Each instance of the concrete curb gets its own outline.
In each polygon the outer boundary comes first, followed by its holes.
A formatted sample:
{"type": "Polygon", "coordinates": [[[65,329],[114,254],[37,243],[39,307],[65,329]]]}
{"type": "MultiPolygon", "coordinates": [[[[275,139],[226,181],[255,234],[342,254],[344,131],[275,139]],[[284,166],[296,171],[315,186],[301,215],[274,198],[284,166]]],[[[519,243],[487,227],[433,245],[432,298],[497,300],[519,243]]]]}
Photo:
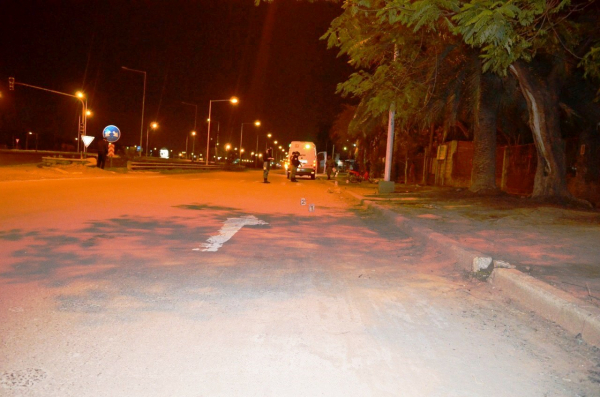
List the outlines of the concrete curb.
{"type": "Polygon", "coordinates": [[[574,335],[578,335],[589,344],[600,347],[600,310],[594,307],[590,307],[584,302],[560,290],[530,276],[513,269],[494,269],[489,280],[503,294],[515,300],[528,309],[556,323],[574,335]]]}
{"type": "MultiPolygon", "coordinates": [[[[600,347],[600,310],[564,292],[530,276],[513,269],[494,269],[489,280],[500,293],[540,316],[556,323],[570,333],[574,335],[580,335],[583,340],[592,346],[600,347]]],[[[380,212],[405,232],[432,241],[437,245],[444,247],[454,254],[458,268],[473,272],[473,260],[478,257],[485,257],[486,255],[479,252],[461,247],[458,242],[395,212],[381,206],[353,192],[346,190],[347,193],[369,207],[380,212]]]]}

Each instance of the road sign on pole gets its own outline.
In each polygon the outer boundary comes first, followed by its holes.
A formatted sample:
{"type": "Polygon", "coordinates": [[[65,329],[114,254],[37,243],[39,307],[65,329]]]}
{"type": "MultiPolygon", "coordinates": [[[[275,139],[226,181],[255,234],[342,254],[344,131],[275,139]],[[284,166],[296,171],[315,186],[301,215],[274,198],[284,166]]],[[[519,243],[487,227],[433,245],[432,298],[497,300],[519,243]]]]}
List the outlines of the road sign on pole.
{"type": "Polygon", "coordinates": [[[108,142],[113,143],[119,140],[121,133],[118,127],[114,126],[115,125],[110,125],[106,127],[105,127],[103,131],[103,137],[107,139],[108,142]]]}
{"type": "Polygon", "coordinates": [[[92,136],[87,135],[83,135],[81,138],[84,143],[84,144],[86,148],[89,147],[89,146],[94,139],[94,137],[92,136]]]}
{"type": "Polygon", "coordinates": [[[112,158],[114,155],[114,151],[115,145],[111,143],[109,143],[108,148],[108,156],[112,158]]]}

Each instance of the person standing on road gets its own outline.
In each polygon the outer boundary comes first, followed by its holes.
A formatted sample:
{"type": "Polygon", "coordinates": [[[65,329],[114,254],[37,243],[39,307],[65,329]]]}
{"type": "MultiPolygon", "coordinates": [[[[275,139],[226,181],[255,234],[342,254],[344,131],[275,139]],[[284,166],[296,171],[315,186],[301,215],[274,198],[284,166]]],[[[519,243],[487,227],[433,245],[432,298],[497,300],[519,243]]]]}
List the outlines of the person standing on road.
{"type": "Polygon", "coordinates": [[[106,160],[106,156],[108,151],[108,142],[106,138],[102,138],[104,139],[98,141],[97,150],[98,150],[97,167],[103,169],[104,169],[106,160]]]}
{"type": "Polygon", "coordinates": [[[332,174],[335,167],[335,161],[333,158],[329,158],[326,163],[326,167],[327,179],[330,180],[331,178],[331,174],[332,174]]]}
{"type": "Polygon", "coordinates": [[[291,182],[297,182],[296,177],[296,175],[297,169],[300,164],[299,156],[299,152],[293,152],[290,161],[290,178],[291,182]]]}
{"type": "Polygon", "coordinates": [[[270,146],[263,154],[263,174],[264,182],[262,183],[270,183],[268,180],[268,175],[269,173],[271,160],[273,160],[272,150],[273,150],[270,146]]]}

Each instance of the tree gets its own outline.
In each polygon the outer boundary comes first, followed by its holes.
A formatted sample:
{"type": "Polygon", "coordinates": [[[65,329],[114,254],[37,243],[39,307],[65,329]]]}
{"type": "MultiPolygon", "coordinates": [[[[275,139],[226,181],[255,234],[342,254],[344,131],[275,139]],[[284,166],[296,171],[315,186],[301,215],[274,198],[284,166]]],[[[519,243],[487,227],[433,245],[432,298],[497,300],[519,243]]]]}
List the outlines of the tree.
{"type": "Polygon", "coordinates": [[[461,34],[466,43],[480,48],[484,64],[484,70],[490,69],[500,74],[512,73],[517,79],[529,108],[529,124],[532,131],[538,155],[538,166],[535,179],[533,196],[543,198],[571,198],[566,183],[565,151],[560,129],[559,116],[560,111],[559,96],[567,71],[568,62],[574,63],[580,55],[584,55],[581,64],[589,75],[598,77],[598,41],[597,28],[590,22],[599,18],[598,10],[593,1],[572,3],[568,1],[548,3],[540,0],[510,1],[493,2],[485,0],[464,3],[453,18],[457,23],[455,31],[461,34]],[[587,35],[596,32],[591,41],[587,35]],[[595,14],[596,18],[589,19],[589,13],[595,14]]]}
{"type": "MultiPolygon", "coordinates": [[[[347,0],[343,2],[344,13],[334,20],[327,34],[330,46],[336,46],[351,59],[351,63],[362,70],[353,75],[338,88],[340,92],[362,97],[369,93],[368,107],[375,116],[387,109],[391,103],[395,103],[399,120],[406,121],[427,101],[435,84],[436,72],[433,68],[442,48],[452,42],[452,35],[459,41],[475,48],[482,59],[482,82],[488,81],[485,72],[491,71],[503,77],[510,73],[518,80],[521,91],[528,105],[529,122],[538,154],[538,163],[533,196],[541,198],[571,198],[566,183],[565,152],[561,134],[559,119],[560,108],[559,95],[565,76],[573,65],[582,67],[586,75],[596,82],[600,75],[600,38],[598,24],[600,13],[596,0],[572,2],[568,0],[549,2],[542,0],[445,0],[347,0]],[[394,51],[391,45],[401,47],[400,58],[392,62],[394,51]]],[[[490,129],[492,110],[476,117],[478,128],[490,129]]],[[[475,175],[489,175],[489,167],[484,165],[485,171],[475,170],[475,175]]],[[[491,154],[490,145],[486,143],[480,146],[491,154]]],[[[479,111],[489,103],[479,100],[479,111]]],[[[485,93],[486,88],[482,86],[480,92],[485,93]]],[[[476,139],[476,147],[482,142],[476,139]]],[[[490,182],[484,182],[483,186],[489,186],[490,182]]]]}

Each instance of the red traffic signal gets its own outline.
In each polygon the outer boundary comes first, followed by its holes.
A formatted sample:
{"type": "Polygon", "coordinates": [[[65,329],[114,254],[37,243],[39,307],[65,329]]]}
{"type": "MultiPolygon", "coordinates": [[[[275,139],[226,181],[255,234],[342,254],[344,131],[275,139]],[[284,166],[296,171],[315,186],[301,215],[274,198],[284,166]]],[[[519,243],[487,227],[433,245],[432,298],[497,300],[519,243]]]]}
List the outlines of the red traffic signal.
{"type": "Polygon", "coordinates": [[[10,91],[14,90],[15,78],[13,77],[9,77],[9,89],[10,91]]]}

